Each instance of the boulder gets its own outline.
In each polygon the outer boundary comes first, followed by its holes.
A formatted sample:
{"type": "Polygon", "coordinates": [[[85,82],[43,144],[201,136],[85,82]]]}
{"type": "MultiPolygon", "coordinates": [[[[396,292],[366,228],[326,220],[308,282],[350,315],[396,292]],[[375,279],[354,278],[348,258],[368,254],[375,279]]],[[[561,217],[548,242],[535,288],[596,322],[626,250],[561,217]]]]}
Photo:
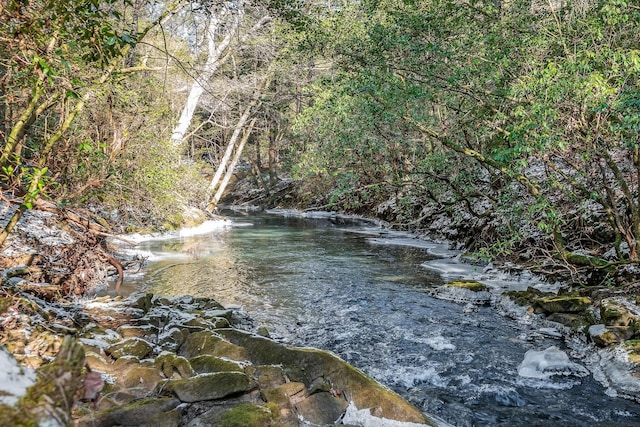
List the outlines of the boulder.
{"type": "Polygon", "coordinates": [[[204,373],[227,372],[243,372],[243,368],[238,363],[215,356],[209,355],[202,355],[189,359],[191,366],[196,373],[200,374],[204,373]]]}
{"type": "Polygon", "coordinates": [[[139,397],[149,396],[149,392],[153,391],[158,383],[164,379],[164,377],[159,369],[152,367],[137,365],[130,368],[121,375],[120,376],[120,385],[127,389],[129,393],[139,397]]]}
{"type": "Polygon", "coordinates": [[[218,427],[233,427],[237,426],[250,427],[262,427],[272,425],[284,426],[286,425],[279,422],[276,424],[272,424],[277,415],[272,409],[267,406],[257,405],[249,403],[243,403],[223,413],[216,425],[218,427]]]}
{"type": "Polygon", "coordinates": [[[604,347],[611,345],[615,345],[625,341],[627,333],[627,328],[607,326],[603,324],[596,324],[598,325],[593,325],[588,329],[588,333],[594,343],[599,346],[604,347]]]}
{"type": "Polygon", "coordinates": [[[247,392],[256,386],[244,373],[236,372],[221,372],[215,373],[201,374],[187,379],[175,380],[169,380],[159,385],[161,390],[172,392],[183,402],[193,402],[225,398],[227,396],[247,392]]]}
{"type": "Polygon", "coordinates": [[[143,338],[147,336],[154,335],[158,334],[158,328],[153,325],[134,326],[128,325],[124,325],[117,328],[116,332],[124,338],[143,338]]]}
{"type": "Polygon", "coordinates": [[[629,338],[638,336],[640,338],[640,311],[637,305],[621,297],[605,298],[601,301],[600,310],[601,318],[605,325],[615,327],[627,328],[629,338]]]}
{"type": "Polygon", "coordinates": [[[336,391],[348,397],[359,408],[365,408],[378,407],[380,416],[392,420],[425,424],[435,424],[432,420],[428,420],[419,410],[411,405],[395,393],[382,386],[354,367],[350,365],[331,353],[315,349],[288,347],[267,338],[234,329],[217,330],[230,341],[247,349],[252,363],[258,365],[281,365],[291,380],[303,383],[308,387],[318,378],[322,377],[331,383],[336,391]]]}
{"type": "Polygon", "coordinates": [[[285,375],[281,367],[272,365],[266,365],[256,366],[252,365],[246,368],[248,374],[252,376],[258,383],[261,389],[277,387],[286,383],[290,380],[285,375]],[[253,371],[249,374],[249,370],[253,371]]]}
{"type": "Polygon", "coordinates": [[[247,350],[241,346],[232,343],[224,339],[218,334],[211,331],[203,331],[190,334],[181,347],[178,354],[187,358],[190,358],[201,355],[206,354],[225,357],[231,360],[242,361],[249,360],[249,354],[247,350]]]}
{"type": "Polygon", "coordinates": [[[105,352],[116,359],[126,356],[133,356],[139,359],[142,359],[151,353],[154,347],[148,342],[140,338],[129,338],[105,348],[105,352]]]}
{"type": "Polygon", "coordinates": [[[589,297],[579,296],[562,295],[558,296],[543,297],[536,300],[534,307],[538,308],[546,313],[578,313],[586,311],[590,306],[592,302],[589,297]]]}
{"type": "Polygon", "coordinates": [[[624,343],[623,348],[625,350],[628,352],[628,357],[629,361],[637,365],[640,365],[640,340],[629,340],[624,343]]]}
{"type": "Polygon", "coordinates": [[[187,359],[169,352],[165,352],[156,358],[154,364],[167,378],[172,378],[177,375],[180,378],[187,378],[194,375],[194,371],[191,365],[187,359]]]}
{"type": "Polygon", "coordinates": [[[457,281],[451,281],[444,284],[443,286],[448,287],[459,288],[466,289],[475,292],[489,291],[489,287],[486,285],[474,280],[459,280],[457,281]]]}
{"type": "Polygon", "coordinates": [[[348,403],[344,398],[335,396],[326,392],[321,392],[310,395],[296,404],[299,415],[308,423],[312,425],[323,425],[336,423],[347,408],[348,403]]]}
{"type": "Polygon", "coordinates": [[[180,328],[174,325],[173,325],[167,329],[160,334],[158,338],[158,343],[164,350],[176,352],[183,345],[190,333],[187,329],[180,328]]]}
{"type": "Polygon", "coordinates": [[[559,312],[557,313],[551,313],[547,318],[549,321],[556,322],[571,328],[576,331],[586,332],[587,328],[594,323],[592,317],[583,313],[563,313],[559,312]]]}
{"type": "Polygon", "coordinates": [[[113,408],[82,417],[74,423],[74,427],[110,427],[115,425],[122,426],[157,427],[179,427],[183,416],[178,408],[180,401],[174,398],[150,398],[140,400],[121,406],[117,406],[113,408]]]}

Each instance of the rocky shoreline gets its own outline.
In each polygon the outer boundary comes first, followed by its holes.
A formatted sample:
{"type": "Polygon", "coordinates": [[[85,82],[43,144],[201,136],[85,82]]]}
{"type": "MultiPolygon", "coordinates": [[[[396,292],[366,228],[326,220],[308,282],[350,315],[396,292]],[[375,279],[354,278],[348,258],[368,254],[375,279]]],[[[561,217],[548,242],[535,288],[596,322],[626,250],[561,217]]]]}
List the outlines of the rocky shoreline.
{"type": "Polygon", "coordinates": [[[2,314],[3,327],[0,341],[26,369],[37,368],[38,379],[15,404],[0,403],[0,425],[94,426],[215,426],[383,425],[395,426],[438,425],[397,395],[329,352],[313,349],[287,347],[268,338],[236,328],[234,312],[226,309],[213,300],[186,296],[172,300],[145,293],[138,293],[125,299],[108,297],[71,304],[49,303],[32,296],[29,308],[25,298],[2,314]],[[48,390],[44,395],[37,391],[48,390]]]}

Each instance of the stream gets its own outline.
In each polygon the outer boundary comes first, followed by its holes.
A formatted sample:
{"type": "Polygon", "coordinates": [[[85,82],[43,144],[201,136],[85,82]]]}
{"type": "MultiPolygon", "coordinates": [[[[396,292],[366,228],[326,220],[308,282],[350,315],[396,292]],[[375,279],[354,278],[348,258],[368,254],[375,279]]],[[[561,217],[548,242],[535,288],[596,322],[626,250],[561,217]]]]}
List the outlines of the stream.
{"type": "Polygon", "coordinates": [[[592,376],[587,362],[561,339],[557,331],[522,316],[504,316],[496,307],[451,301],[433,297],[431,292],[446,281],[460,276],[486,278],[495,289],[523,289],[536,282],[531,277],[520,279],[487,273],[458,261],[445,245],[427,242],[385,230],[370,223],[344,220],[340,217],[324,216],[305,218],[284,215],[225,212],[233,221],[208,233],[141,241],[138,250],[148,254],[150,262],[142,274],[125,283],[125,292],[144,290],[165,296],[193,295],[213,298],[228,307],[246,312],[256,326],[266,326],[272,338],[288,344],[329,350],[403,396],[426,413],[434,415],[455,426],[640,426],[640,404],[613,396],[592,376]]]}

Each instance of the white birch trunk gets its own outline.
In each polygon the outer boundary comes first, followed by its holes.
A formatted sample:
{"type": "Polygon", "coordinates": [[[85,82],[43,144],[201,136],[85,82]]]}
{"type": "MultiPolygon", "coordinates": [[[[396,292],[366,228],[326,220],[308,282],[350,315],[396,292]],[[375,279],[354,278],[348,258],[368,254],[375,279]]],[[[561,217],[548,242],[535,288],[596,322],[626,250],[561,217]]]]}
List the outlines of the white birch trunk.
{"type": "Polygon", "coordinates": [[[253,98],[255,99],[248,105],[240,119],[236,125],[233,133],[230,139],[224,154],[218,166],[215,174],[208,188],[209,192],[213,192],[216,188],[225,170],[234,151],[235,145],[241,131],[249,117],[252,110],[258,103],[257,98],[253,98]]]}
{"type": "MultiPolygon", "coordinates": [[[[261,104],[260,98],[263,90],[268,86],[272,78],[269,70],[256,89],[252,100],[243,113],[236,125],[234,131],[226,148],[225,153],[218,166],[215,174],[208,188],[209,193],[213,193],[216,189],[225,170],[228,171],[231,169],[231,173],[238,161],[235,157],[233,162],[229,165],[229,160],[234,152],[237,140],[245,124],[249,118],[253,109],[261,104]]],[[[217,199],[208,205],[208,209],[212,210],[222,194],[219,189],[216,195],[217,199]]],[[[241,143],[242,148],[238,147],[236,151],[236,157],[239,158],[245,143],[241,143]]],[[[252,130],[255,120],[249,125],[252,130]]],[[[247,139],[250,132],[246,132],[247,139]]],[[[229,172],[226,173],[230,176],[229,172]]]]}
{"type": "Polygon", "coordinates": [[[193,83],[177,124],[174,128],[171,136],[171,140],[174,145],[178,145],[182,144],[186,133],[192,121],[194,113],[201,97],[204,92],[204,86],[213,77],[219,66],[219,62],[222,55],[232,41],[238,30],[244,14],[243,5],[241,1],[237,10],[233,14],[226,8],[219,14],[212,12],[209,21],[206,36],[208,54],[207,59],[202,72],[193,83]],[[231,21],[227,28],[223,39],[218,44],[216,38],[217,34],[227,18],[231,21]]]}
{"type": "Polygon", "coordinates": [[[222,196],[240,158],[247,141],[249,138],[254,126],[256,119],[254,118],[249,125],[242,138],[237,148],[233,159],[231,163],[228,167],[225,176],[218,189],[211,203],[215,207],[218,203],[222,197],[222,196]]]}

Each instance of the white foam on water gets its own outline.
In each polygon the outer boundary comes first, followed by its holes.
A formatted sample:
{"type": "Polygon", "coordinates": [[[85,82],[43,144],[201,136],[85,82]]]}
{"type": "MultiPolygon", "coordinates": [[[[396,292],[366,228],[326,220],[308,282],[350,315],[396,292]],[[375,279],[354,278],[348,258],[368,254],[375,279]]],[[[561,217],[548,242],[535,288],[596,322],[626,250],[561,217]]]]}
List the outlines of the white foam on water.
{"type": "Polygon", "coordinates": [[[420,384],[430,384],[434,386],[443,388],[448,386],[450,379],[442,377],[438,371],[438,366],[428,365],[422,367],[416,366],[405,366],[395,365],[392,367],[388,367],[382,370],[371,369],[371,375],[380,382],[388,384],[394,383],[408,389],[420,384]]]}
{"type": "Polygon", "coordinates": [[[456,346],[449,340],[440,335],[435,336],[431,337],[421,340],[428,345],[433,349],[438,351],[447,350],[456,350],[456,346]]]}
{"type": "Polygon", "coordinates": [[[544,291],[557,291],[560,285],[556,284],[543,283],[541,279],[537,278],[528,271],[524,271],[518,274],[513,274],[496,268],[490,264],[484,267],[467,263],[461,261],[460,256],[436,259],[427,261],[421,264],[421,267],[438,272],[445,281],[458,280],[474,280],[482,283],[490,287],[492,291],[500,293],[507,290],[526,290],[529,286],[544,291]]]}

